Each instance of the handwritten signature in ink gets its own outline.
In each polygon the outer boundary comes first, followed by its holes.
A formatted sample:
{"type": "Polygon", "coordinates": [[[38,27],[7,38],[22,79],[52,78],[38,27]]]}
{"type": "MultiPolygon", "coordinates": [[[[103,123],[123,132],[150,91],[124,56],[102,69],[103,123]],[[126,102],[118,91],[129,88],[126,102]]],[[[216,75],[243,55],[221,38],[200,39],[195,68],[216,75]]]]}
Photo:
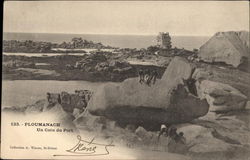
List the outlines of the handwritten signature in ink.
{"type": "Polygon", "coordinates": [[[56,156],[96,156],[107,155],[109,154],[108,147],[115,146],[112,143],[112,142],[109,144],[102,144],[94,142],[95,138],[94,138],[90,141],[83,140],[80,135],[77,135],[78,142],[77,143],[75,146],[68,150],[65,150],[68,152],[73,154],[69,155],[53,155],[56,156]]]}

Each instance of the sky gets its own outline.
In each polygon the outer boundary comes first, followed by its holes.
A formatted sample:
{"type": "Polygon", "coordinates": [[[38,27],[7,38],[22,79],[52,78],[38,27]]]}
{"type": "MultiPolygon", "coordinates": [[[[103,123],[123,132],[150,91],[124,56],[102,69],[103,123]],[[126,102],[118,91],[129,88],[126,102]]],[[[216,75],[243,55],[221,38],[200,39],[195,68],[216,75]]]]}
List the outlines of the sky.
{"type": "Polygon", "coordinates": [[[60,33],[89,34],[121,34],[154,35],[160,32],[168,32],[172,35],[181,35],[204,36],[212,35],[216,32],[221,31],[234,31],[245,30],[249,31],[249,1],[160,1],[122,1],[104,1],[100,2],[96,1],[37,1],[4,1],[4,32],[46,33],[60,33]]]}

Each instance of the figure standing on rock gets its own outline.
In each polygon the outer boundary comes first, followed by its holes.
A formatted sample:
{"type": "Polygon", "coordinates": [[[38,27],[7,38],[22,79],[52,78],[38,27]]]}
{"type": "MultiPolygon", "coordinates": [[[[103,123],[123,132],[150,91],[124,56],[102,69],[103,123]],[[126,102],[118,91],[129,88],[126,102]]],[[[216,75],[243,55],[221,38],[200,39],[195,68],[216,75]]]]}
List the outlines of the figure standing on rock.
{"type": "Polygon", "coordinates": [[[160,130],[158,137],[158,142],[159,140],[161,135],[169,136],[168,135],[168,129],[166,125],[164,124],[162,124],[160,130]]]}
{"type": "Polygon", "coordinates": [[[155,84],[157,76],[158,76],[158,73],[155,69],[152,73],[152,78],[153,84],[155,84]]]}
{"type": "Polygon", "coordinates": [[[182,77],[182,79],[183,83],[187,92],[191,93],[192,95],[197,96],[197,90],[195,85],[196,81],[194,78],[183,79],[182,77]]]}
{"type": "Polygon", "coordinates": [[[142,69],[140,69],[138,73],[139,73],[139,82],[142,83],[144,82],[144,73],[142,69]]]}
{"type": "Polygon", "coordinates": [[[144,73],[144,82],[146,82],[146,84],[149,84],[150,78],[150,70],[148,69],[146,69],[144,73]]]}

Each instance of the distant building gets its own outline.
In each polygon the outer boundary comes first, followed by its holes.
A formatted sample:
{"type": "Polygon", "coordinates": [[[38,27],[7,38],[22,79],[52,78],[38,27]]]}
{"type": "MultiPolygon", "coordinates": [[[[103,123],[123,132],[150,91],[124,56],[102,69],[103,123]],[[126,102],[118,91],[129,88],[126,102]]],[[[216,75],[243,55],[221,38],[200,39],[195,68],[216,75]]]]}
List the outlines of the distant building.
{"type": "Polygon", "coordinates": [[[161,48],[166,49],[171,49],[172,45],[171,44],[171,38],[168,32],[160,32],[158,36],[157,37],[157,41],[161,48]]]}

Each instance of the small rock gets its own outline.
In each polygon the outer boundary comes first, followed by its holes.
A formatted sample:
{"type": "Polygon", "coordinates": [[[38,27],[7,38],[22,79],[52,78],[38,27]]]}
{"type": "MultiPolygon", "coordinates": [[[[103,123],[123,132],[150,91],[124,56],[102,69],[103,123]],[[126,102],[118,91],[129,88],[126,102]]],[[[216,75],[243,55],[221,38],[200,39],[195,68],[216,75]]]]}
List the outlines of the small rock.
{"type": "Polygon", "coordinates": [[[148,136],[148,135],[147,131],[142,127],[140,126],[135,130],[135,134],[141,138],[144,138],[148,136]]]}
{"type": "Polygon", "coordinates": [[[38,100],[35,104],[29,105],[26,107],[25,113],[39,113],[43,111],[46,106],[45,103],[46,105],[46,100],[38,100]]]}
{"type": "Polygon", "coordinates": [[[74,108],[73,111],[73,113],[72,113],[75,118],[76,116],[76,118],[81,114],[81,110],[78,108],[74,108]]]}
{"type": "Polygon", "coordinates": [[[136,128],[136,126],[132,124],[128,124],[126,127],[126,129],[130,131],[135,132],[136,128]]]}

